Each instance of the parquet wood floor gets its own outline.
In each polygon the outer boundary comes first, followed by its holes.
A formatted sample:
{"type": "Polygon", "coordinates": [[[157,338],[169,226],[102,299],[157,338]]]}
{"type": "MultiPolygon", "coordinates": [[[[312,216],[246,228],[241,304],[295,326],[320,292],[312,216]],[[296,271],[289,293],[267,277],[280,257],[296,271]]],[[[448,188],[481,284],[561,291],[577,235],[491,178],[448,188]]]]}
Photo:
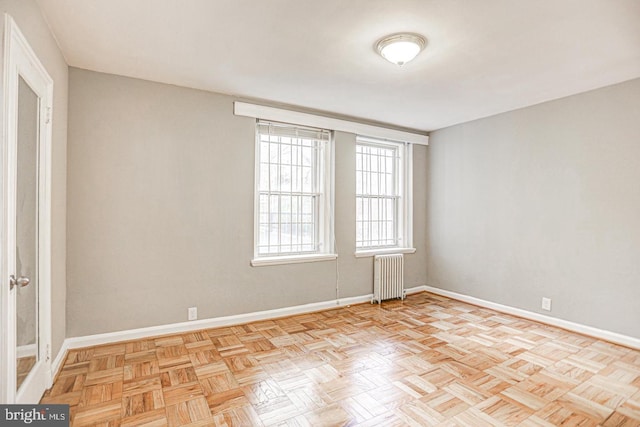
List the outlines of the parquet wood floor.
{"type": "Polygon", "coordinates": [[[17,380],[16,387],[19,389],[23,382],[26,378],[37,361],[35,356],[26,356],[28,357],[17,358],[16,364],[17,380]]]}
{"type": "Polygon", "coordinates": [[[55,383],[41,403],[70,403],[72,426],[275,426],[474,426],[509,425],[534,426],[640,426],[640,351],[634,350],[534,322],[422,292],[401,301],[359,305],[281,319],[81,349],[70,351],[55,383]]]}

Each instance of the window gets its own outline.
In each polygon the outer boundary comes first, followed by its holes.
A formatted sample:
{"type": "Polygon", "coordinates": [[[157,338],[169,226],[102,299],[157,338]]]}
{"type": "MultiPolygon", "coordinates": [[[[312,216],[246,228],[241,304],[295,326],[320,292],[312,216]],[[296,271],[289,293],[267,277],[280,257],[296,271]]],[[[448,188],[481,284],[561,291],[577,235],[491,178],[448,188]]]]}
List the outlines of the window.
{"type": "Polygon", "coordinates": [[[281,123],[258,121],[256,135],[257,142],[256,153],[256,214],[255,251],[253,265],[260,264],[260,260],[273,257],[304,260],[319,254],[331,254],[332,248],[331,219],[332,205],[330,196],[331,182],[331,133],[326,130],[302,127],[281,123]]]}
{"type": "Polygon", "coordinates": [[[409,197],[411,185],[411,152],[409,144],[362,137],[358,137],[356,145],[356,250],[361,253],[389,249],[411,249],[411,197],[409,197]]]}

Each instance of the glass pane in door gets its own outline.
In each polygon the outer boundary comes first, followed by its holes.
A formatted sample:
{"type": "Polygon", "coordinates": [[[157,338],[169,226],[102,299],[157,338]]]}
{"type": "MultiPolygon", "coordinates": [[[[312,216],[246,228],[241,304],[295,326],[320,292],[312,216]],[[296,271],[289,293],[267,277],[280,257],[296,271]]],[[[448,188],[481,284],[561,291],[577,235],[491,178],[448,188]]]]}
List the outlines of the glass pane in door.
{"type": "Polygon", "coordinates": [[[18,95],[18,126],[17,159],[16,226],[16,320],[17,388],[19,388],[37,361],[38,355],[38,201],[38,137],[39,97],[20,76],[18,95]]]}

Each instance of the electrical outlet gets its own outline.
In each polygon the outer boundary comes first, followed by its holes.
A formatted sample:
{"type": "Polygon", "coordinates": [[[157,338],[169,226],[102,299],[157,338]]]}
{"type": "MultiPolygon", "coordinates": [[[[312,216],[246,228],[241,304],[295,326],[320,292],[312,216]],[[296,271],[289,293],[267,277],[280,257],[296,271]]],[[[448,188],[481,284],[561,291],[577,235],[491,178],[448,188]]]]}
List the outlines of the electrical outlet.
{"type": "Polygon", "coordinates": [[[197,307],[191,307],[189,308],[188,309],[188,320],[197,320],[197,307]]]}
{"type": "Polygon", "coordinates": [[[551,311],[551,299],[549,298],[543,297],[542,300],[541,308],[544,310],[549,311],[551,311]]]}

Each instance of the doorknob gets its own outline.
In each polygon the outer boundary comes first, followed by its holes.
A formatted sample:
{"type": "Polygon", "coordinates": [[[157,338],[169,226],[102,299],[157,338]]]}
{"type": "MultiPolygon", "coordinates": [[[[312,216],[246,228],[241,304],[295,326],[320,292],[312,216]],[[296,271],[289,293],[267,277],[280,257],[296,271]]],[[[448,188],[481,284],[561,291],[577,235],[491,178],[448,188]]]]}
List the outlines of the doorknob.
{"type": "Polygon", "coordinates": [[[20,276],[17,280],[14,275],[10,275],[10,279],[9,282],[10,286],[10,290],[17,286],[24,287],[30,284],[30,278],[24,276],[20,276]]]}
{"type": "Polygon", "coordinates": [[[17,283],[20,287],[24,287],[30,284],[30,280],[28,277],[24,276],[20,276],[17,280],[17,283]]]}

